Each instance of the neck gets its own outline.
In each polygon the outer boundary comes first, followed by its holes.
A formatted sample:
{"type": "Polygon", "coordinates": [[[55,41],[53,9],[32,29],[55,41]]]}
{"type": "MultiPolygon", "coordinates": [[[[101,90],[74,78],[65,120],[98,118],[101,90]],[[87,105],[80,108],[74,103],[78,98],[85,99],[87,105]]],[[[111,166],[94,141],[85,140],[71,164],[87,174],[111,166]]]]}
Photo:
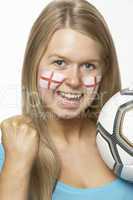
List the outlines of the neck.
{"type": "Polygon", "coordinates": [[[82,139],[89,138],[87,139],[94,137],[94,129],[95,125],[94,124],[90,119],[83,118],[65,119],[61,119],[56,117],[52,117],[54,118],[48,120],[48,130],[50,134],[50,135],[54,141],[61,142],[67,144],[74,144],[76,140],[77,142],[80,141],[82,139]]]}

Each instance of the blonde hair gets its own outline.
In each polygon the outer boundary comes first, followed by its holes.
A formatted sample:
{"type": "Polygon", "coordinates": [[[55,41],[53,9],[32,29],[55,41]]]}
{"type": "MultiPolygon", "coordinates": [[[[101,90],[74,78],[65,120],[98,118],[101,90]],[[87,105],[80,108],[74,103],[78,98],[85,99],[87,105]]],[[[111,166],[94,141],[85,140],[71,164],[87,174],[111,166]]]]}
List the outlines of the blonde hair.
{"type": "Polygon", "coordinates": [[[97,115],[104,104],[110,97],[120,89],[121,85],[120,81],[120,77],[116,53],[112,38],[110,32],[106,23],[104,19],[97,9],[92,5],[88,2],[84,0],[59,0],[50,2],[40,15],[33,25],[26,48],[22,72],[22,111],[24,115],[29,115],[32,119],[35,126],[38,132],[40,139],[39,150],[38,155],[34,163],[31,171],[31,175],[29,187],[29,200],[50,200],[60,173],[61,165],[59,157],[56,149],[54,144],[49,135],[47,129],[47,114],[43,106],[43,103],[38,93],[37,86],[37,72],[40,61],[46,50],[48,46],[50,40],[53,34],[58,30],[64,28],[70,28],[88,36],[99,42],[102,46],[103,52],[102,51],[103,58],[105,65],[104,67],[102,80],[97,94],[100,96],[100,94],[104,94],[101,102],[101,98],[96,98],[95,99],[89,109],[89,110],[92,115],[96,123],[97,115]],[[97,113],[96,116],[92,114],[97,113]]]}

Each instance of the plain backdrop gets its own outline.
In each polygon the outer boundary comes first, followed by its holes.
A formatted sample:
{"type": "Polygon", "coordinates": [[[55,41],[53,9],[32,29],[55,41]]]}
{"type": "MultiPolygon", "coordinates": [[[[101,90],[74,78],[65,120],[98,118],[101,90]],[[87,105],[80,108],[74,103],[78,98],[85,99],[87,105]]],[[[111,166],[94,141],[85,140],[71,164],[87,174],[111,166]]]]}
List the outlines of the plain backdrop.
{"type": "MultiPolygon", "coordinates": [[[[20,92],[21,78],[21,72],[23,60],[24,53],[29,33],[34,22],[42,10],[50,1],[48,0],[25,0],[21,1],[15,0],[13,1],[5,0],[1,1],[0,8],[0,121],[11,116],[16,115],[21,113],[21,96],[20,92]]],[[[118,59],[120,65],[120,69],[122,81],[122,88],[127,87],[133,82],[132,78],[133,66],[133,14],[133,1],[131,0],[90,0],[101,12],[107,22],[113,37],[115,45],[117,51],[118,59]]]]}

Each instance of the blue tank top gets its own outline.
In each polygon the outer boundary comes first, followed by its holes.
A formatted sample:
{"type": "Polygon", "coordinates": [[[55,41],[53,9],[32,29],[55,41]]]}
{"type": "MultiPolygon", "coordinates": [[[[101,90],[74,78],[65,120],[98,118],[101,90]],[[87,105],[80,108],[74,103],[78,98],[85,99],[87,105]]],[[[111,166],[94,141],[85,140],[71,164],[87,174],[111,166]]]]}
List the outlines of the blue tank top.
{"type": "MultiPolygon", "coordinates": [[[[53,200],[133,200],[133,183],[131,183],[127,181],[125,181],[119,178],[118,178],[113,181],[100,187],[92,188],[77,188],[66,184],[60,181],[57,181],[57,183],[53,192],[52,199],[53,200]]],[[[4,153],[4,149],[1,143],[0,145],[0,172],[2,169],[2,165],[3,167],[5,157],[4,153]]]]}

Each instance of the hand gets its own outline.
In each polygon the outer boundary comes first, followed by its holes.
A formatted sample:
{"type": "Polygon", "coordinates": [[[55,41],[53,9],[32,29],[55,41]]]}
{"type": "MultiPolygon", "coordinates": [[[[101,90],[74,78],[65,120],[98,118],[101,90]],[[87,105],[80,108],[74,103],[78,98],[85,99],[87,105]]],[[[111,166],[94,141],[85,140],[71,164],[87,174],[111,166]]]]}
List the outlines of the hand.
{"type": "Polygon", "coordinates": [[[5,152],[5,162],[7,162],[16,166],[25,166],[30,169],[38,152],[39,142],[39,137],[37,133],[37,131],[34,127],[30,118],[30,117],[22,115],[18,115],[20,116],[15,116],[7,119],[1,122],[0,127],[2,131],[2,142],[5,152]]]}

